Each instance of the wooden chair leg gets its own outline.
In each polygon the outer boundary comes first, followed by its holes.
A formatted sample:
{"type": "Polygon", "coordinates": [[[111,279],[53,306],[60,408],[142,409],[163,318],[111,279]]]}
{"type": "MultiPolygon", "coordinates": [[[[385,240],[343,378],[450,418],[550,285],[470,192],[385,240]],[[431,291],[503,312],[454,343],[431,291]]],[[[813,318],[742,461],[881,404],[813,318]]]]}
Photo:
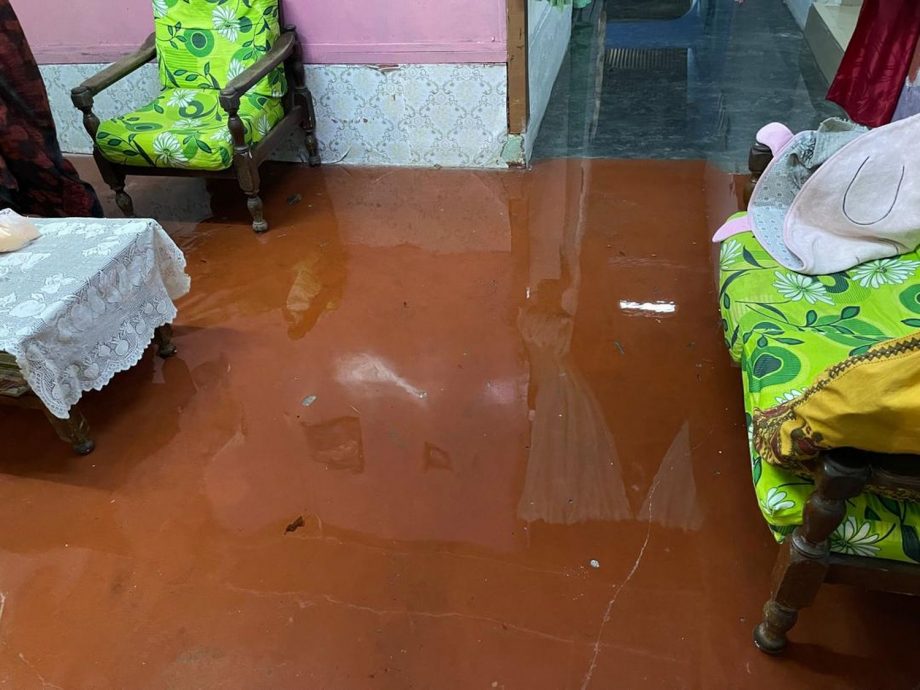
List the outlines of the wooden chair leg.
{"type": "MultiPolygon", "coordinates": [[[[308,162],[311,167],[319,167],[322,162],[320,157],[318,140],[315,133],[315,124],[311,126],[304,124],[303,126],[305,134],[305,142],[308,154],[308,162]]],[[[313,106],[312,96],[307,90],[307,100],[310,112],[307,122],[313,121],[315,123],[315,115],[312,114],[313,106]]]]}
{"type": "Polygon", "coordinates": [[[262,233],[267,231],[269,226],[263,215],[263,203],[260,197],[257,193],[247,193],[247,206],[252,218],[252,230],[257,233],[262,233]]]}
{"type": "Polygon", "coordinates": [[[176,354],[177,350],[176,346],[172,341],[172,337],[173,333],[171,324],[165,324],[155,329],[154,336],[154,341],[157,347],[157,355],[164,359],[170,358],[176,354]]]}
{"type": "Polygon", "coordinates": [[[247,206],[252,217],[252,229],[257,233],[268,231],[268,225],[264,218],[263,211],[263,204],[259,194],[260,179],[257,166],[253,162],[249,145],[245,142],[245,127],[238,115],[238,104],[225,107],[228,114],[228,127],[230,131],[234,147],[234,164],[240,186],[247,197],[247,206]]]}
{"type": "Polygon", "coordinates": [[[265,233],[269,227],[263,213],[263,203],[259,195],[260,178],[257,170],[250,160],[247,160],[237,166],[238,180],[241,188],[247,197],[247,206],[252,219],[252,228],[255,233],[265,233]]]}
{"type": "Polygon", "coordinates": [[[306,115],[301,124],[305,137],[305,143],[308,154],[308,162],[311,167],[318,167],[321,163],[318,141],[316,135],[316,122],[314,102],[311,91],[306,85],[305,72],[303,64],[302,49],[298,40],[295,44],[289,63],[294,80],[293,88],[294,92],[294,102],[302,107],[306,115]]]}
{"type": "Polygon", "coordinates": [[[846,512],[846,500],[860,494],[869,478],[870,470],[864,463],[841,454],[829,454],[824,457],[817,470],[816,487],[806,503],[803,515],[803,522],[781,548],[772,575],[772,595],[763,608],[763,621],[754,629],[754,643],[762,651],[769,654],[779,654],[787,645],[787,632],[797,623],[798,611],[812,603],[826,576],[829,562],[829,538],[844,519],[846,512]]]}
{"type": "Polygon", "coordinates": [[[104,157],[98,149],[94,149],[94,158],[103,180],[110,186],[115,193],[115,200],[119,208],[126,217],[135,217],[133,202],[129,194],[125,191],[126,177],[120,170],[104,157]]]}
{"type": "MultiPolygon", "coordinates": [[[[128,193],[124,189],[124,184],[122,183],[121,187],[115,189],[115,201],[119,208],[125,216],[131,218],[135,217],[135,213],[132,199],[128,193]]],[[[122,176],[122,180],[124,180],[124,176],[122,176]]]]}
{"type": "Polygon", "coordinates": [[[307,86],[298,87],[295,97],[300,100],[306,109],[307,115],[302,125],[305,136],[305,143],[308,154],[308,162],[311,167],[317,167],[321,165],[321,160],[319,152],[319,146],[315,131],[316,127],[316,122],[313,97],[307,86]]]}
{"type": "MultiPolygon", "coordinates": [[[[132,198],[125,192],[125,174],[114,164],[104,157],[98,147],[94,143],[93,156],[101,175],[106,183],[114,190],[117,204],[126,217],[135,217],[132,198]]],[[[83,114],[83,124],[92,141],[94,142],[100,125],[100,121],[93,111],[93,99],[92,92],[84,85],[73,89],[72,98],[74,104],[83,114]]]]}
{"type": "Polygon", "coordinates": [[[87,455],[94,450],[95,444],[90,435],[88,422],[77,405],[73,406],[70,411],[69,419],[60,419],[56,417],[42,405],[43,411],[60,439],[70,444],[75,452],[80,455],[87,455]]]}

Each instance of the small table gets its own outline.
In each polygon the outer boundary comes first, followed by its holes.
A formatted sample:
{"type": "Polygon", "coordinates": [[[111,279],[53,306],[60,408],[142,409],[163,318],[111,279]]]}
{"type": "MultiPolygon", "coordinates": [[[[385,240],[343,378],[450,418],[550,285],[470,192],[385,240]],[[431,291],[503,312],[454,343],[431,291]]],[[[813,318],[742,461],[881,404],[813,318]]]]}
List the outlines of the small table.
{"type": "Polygon", "coordinates": [[[64,218],[60,219],[33,219],[42,235],[22,250],[0,255],[0,402],[44,409],[59,436],[82,455],[94,450],[85,419],[76,406],[84,391],[101,389],[116,374],[136,364],[151,341],[156,340],[159,356],[168,357],[175,353],[170,325],[177,313],[173,300],[189,292],[190,279],[185,272],[185,257],[159,224],[149,219],[64,218]]]}

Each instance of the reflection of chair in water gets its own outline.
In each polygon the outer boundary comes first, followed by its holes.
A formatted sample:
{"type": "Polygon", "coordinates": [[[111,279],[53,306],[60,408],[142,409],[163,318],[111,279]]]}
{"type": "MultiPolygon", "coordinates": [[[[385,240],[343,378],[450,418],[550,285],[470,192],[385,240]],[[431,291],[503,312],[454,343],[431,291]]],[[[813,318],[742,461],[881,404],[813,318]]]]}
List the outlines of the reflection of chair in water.
{"type": "Polygon", "coordinates": [[[289,324],[288,333],[291,338],[298,339],[310,331],[324,312],[337,308],[344,288],[345,274],[345,263],[344,250],[338,237],[335,233],[324,244],[304,247],[302,256],[294,266],[295,276],[282,310],[285,319],[289,324]]]}

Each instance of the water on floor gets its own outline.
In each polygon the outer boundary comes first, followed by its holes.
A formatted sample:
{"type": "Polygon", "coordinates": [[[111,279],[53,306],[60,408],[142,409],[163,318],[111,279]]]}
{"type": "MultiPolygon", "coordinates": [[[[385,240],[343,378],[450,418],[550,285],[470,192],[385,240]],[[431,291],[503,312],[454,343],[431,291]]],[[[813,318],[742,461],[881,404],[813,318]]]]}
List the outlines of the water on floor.
{"type": "MultiPolygon", "coordinates": [[[[4,409],[0,422],[0,587],[0,681],[12,688],[528,688],[911,688],[919,676],[915,634],[920,602],[829,586],[802,616],[785,659],[766,658],[750,644],[777,549],[756,507],[747,452],[738,371],[730,366],[718,326],[710,228],[738,206],[738,182],[702,161],[555,160],[520,173],[272,167],[263,182],[270,233],[254,236],[236,186],[181,179],[132,180],[137,211],[158,217],[186,254],[193,285],[176,322],[177,357],[163,362],[151,354],[84,402],[98,445],[91,457],[76,458],[34,411],[4,409]]],[[[102,189],[89,161],[79,161],[82,172],[102,189]]]]}
{"type": "Polygon", "coordinates": [[[811,128],[824,119],[842,112],[824,99],[828,87],[797,25],[781,0],[749,0],[741,5],[734,0],[600,0],[574,13],[573,35],[534,148],[537,158],[564,157],[698,159],[710,161],[727,171],[744,171],[750,145],[758,128],[774,119],[784,122],[795,131],[811,128]]]}

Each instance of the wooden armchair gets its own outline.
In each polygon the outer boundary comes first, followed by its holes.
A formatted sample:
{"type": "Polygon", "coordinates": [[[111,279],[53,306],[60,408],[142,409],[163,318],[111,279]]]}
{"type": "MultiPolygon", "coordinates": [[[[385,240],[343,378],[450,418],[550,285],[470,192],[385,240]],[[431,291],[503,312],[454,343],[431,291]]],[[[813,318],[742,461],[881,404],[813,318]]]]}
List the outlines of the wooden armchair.
{"type": "Polygon", "coordinates": [[[920,456],[886,456],[849,449],[825,454],[814,468],[815,488],[804,505],[803,522],[781,546],[771,577],[771,595],[763,609],[763,620],[754,630],[754,645],[768,654],[778,654],[787,646],[787,634],[797,621],[799,610],[812,604],[822,583],[849,584],[871,589],[916,595],[920,594],[920,565],[884,559],[831,552],[832,538],[847,518],[847,502],[868,490],[889,497],[898,496],[904,501],[916,501],[920,494],[920,456]]]}
{"type": "MultiPolygon", "coordinates": [[[[906,297],[920,293],[920,276],[913,268],[920,264],[920,251],[901,257],[905,269],[882,280],[875,277],[878,266],[864,265],[830,276],[802,276],[783,269],[751,233],[742,233],[723,241],[720,254],[720,300],[726,344],[742,368],[754,485],[761,511],[781,546],[772,574],[772,591],[754,635],[755,646],[769,654],[781,653],[800,610],[812,603],[822,583],[840,583],[920,595],[920,456],[887,455],[843,448],[827,452],[809,427],[801,427],[796,442],[810,460],[796,460],[777,453],[774,421],[789,419],[796,401],[828,384],[831,368],[847,369],[839,363],[883,359],[884,343],[914,336],[920,304],[906,297]]],[[[752,176],[748,192],[773,159],[769,148],[759,144],[752,149],[749,160],[752,176]]]]}
{"type": "Polygon", "coordinates": [[[126,175],[158,175],[236,177],[246,197],[254,232],[265,232],[268,228],[260,195],[259,166],[297,127],[303,130],[310,166],[320,165],[313,98],[305,83],[302,50],[293,26],[283,24],[278,0],[253,0],[242,5],[223,1],[193,0],[173,4],[157,0],[153,1],[156,29],[136,52],[116,62],[71,90],[72,103],[82,112],[84,125],[94,143],[93,154],[104,181],[114,190],[119,208],[128,216],[134,216],[133,201],[125,190],[126,175]],[[162,91],[155,101],[123,116],[101,121],[93,112],[94,96],[157,57],[162,91]]]}

